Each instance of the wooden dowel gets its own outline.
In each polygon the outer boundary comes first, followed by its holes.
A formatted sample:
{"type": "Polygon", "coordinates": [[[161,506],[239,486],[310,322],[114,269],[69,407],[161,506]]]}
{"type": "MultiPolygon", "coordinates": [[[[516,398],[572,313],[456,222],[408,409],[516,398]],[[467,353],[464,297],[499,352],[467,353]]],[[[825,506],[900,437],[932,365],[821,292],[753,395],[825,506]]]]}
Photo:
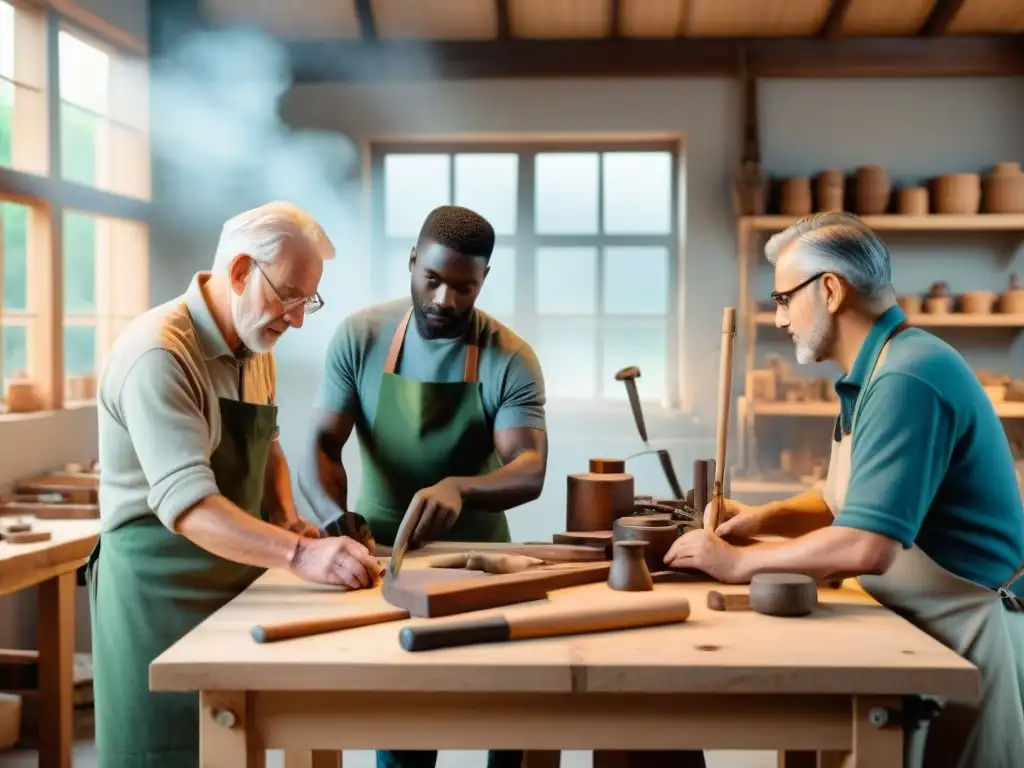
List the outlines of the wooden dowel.
{"type": "Polygon", "coordinates": [[[409,618],[408,611],[396,608],[387,608],[375,612],[352,615],[344,615],[313,619],[306,619],[253,626],[249,632],[256,642],[263,643],[302,637],[389,622],[403,620],[409,618]]]}
{"type": "Polygon", "coordinates": [[[727,307],[723,310],[719,390],[719,405],[717,423],[717,450],[715,466],[714,485],[712,489],[712,502],[709,515],[705,519],[705,527],[713,531],[717,528],[723,500],[723,485],[726,462],[726,450],[731,400],[733,356],[734,341],[736,329],[735,308],[727,307]]]}

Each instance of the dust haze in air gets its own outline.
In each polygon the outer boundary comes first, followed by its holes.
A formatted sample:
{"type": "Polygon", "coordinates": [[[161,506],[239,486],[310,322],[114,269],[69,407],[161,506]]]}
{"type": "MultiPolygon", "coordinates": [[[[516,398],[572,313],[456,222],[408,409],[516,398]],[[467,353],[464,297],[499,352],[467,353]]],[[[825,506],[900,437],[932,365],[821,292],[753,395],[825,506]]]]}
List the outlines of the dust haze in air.
{"type": "Polygon", "coordinates": [[[288,53],[280,42],[250,27],[198,30],[183,37],[173,50],[151,63],[152,153],[159,166],[160,206],[184,226],[207,230],[219,227],[225,219],[247,208],[278,198],[300,205],[320,220],[337,246],[342,229],[352,222],[353,191],[358,182],[359,155],[353,142],[342,134],[292,128],[279,117],[279,102],[290,86],[291,76],[288,53]]]}

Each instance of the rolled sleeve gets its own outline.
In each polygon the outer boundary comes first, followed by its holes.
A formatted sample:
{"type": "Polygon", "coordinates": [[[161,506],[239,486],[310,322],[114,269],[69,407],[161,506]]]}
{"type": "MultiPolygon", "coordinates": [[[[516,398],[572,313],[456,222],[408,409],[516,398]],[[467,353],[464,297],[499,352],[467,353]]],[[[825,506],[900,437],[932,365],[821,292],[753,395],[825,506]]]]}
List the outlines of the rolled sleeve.
{"type": "Polygon", "coordinates": [[[868,385],[854,429],[850,480],[843,506],[835,520],[835,525],[865,530],[892,538],[908,548],[914,543],[926,515],[946,474],[952,456],[955,415],[952,406],[927,382],[910,374],[895,372],[879,376],[868,385]]]}
{"type": "Polygon", "coordinates": [[[538,359],[533,351],[528,345],[524,345],[510,359],[506,377],[495,417],[494,429],[498,430],[516,428],[546,429],[545,406],[545,389],[542,370],[538,359]]]}
{"type": "Polygon", "coordinates": [[[200,407],[199,400],[180,362],[170,353],[161,349],[146,351],[129,369],[120,389],[119,407],[124,426],[130,437],[143,473],[149,486],[148,504],[164,525],[173,531],[178,517],[204,498],[218,494],[219,490],[210,463],[210,439],[209,424],[200,407]]]}
{"type": "Polygon", "coordinates": [[[337,413],[352,413],[358,406],[358,393],[356,375],[356,355],[354,330],[347,321],[341,324],[332,337],[326,354],[324,374],[317,399],[317,406],[322,409],[337,413]]]}

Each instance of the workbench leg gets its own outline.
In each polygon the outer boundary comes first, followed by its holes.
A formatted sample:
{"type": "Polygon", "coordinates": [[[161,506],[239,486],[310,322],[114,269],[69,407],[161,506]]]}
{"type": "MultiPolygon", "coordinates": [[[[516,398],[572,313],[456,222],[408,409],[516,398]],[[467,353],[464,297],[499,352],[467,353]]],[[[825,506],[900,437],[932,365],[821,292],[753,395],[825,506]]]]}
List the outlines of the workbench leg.
{"type": "Polygon", "coordinates": [[[853,697],[853,736],[852,751],[848,753],[820,752],[819,768],[902,768],[904,755],[904,736],[902,722],[902,701],[898,698],[853,697]]]}
{"type": "Polygon", "coordinates": [[[561,762],[561,751],[553,750],[529,750],[523,752],[523,757],[521,768],[560,768],[561,762]]]}
{"type": "Polygon", "coordinates": [[[39,658],[39,768],[71,768],[73,747],[75,607],[76,574],[73,570],[40,583],[38,591],[38,622],[37,626],[39,658]]]}
{"type": "Polygon", "coordinates": [[[706,768],[706,764],[703,751],[695,750],[652,750],[628,751],[594,750],[593,755],[593,768],[706,768]]]}
{"type": "Polygon", "coordinates": [[[819,768],[818,759],[818,753],[811,751],[786,751],[778,753],[778,760],[777,764],[778,768],[819,768]]]}
{"type": "Polygon", "coordinates": [[[342,768],[343,762],[343,753],[339,751],[318,750],[310,751],[289,750],[284,752],[284,768],[342,768]]]}
{"type": "Polygon", "coordinates": [[[223,766],[242,768],[265,768],[266,751],[249,730],[249,717],[246,694],[242,692],[202,691],[200,695],[200,768],[219,768],[223,766]]]}

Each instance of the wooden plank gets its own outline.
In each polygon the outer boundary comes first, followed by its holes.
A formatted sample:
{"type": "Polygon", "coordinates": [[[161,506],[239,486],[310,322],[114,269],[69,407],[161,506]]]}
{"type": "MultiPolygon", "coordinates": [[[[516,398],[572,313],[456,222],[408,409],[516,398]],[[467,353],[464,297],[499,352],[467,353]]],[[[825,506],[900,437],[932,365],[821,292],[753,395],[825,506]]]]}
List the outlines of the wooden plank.
{"type": "Polygon", "coordinates": [[[512,37],[517,38],[541,38],[565,40],[585,38],[603,38],[608,36],[610,29],[610,10],[611,0],[560,0],[556,3],[549,0],[509,0],[509,7],[512,37]]]}
{"type": "Polygon", "coordinates": [[[1024,31],[1024,4],[1017,0],[967,0],[959,12],[948,25],[947,32],[951,35],[968,35],[1010,33],[1019,33],[1024,31]]]}
{"type": "Polygon", "coordinates": [[[745,0],[690,0],[690,13],[688,34],[697,37],[708,36],[734,38],[761,37],[799,37],[813,35],[819,30],[829,11],[830,0],[760,0],[756,4],[745,0]]]}
{"type": "Polygon", "coordinates": [[[838,33],[844,36],[896,36],[915,35],[928,17],[934,5],[935,0],[902,0],[898,3],[894,3],[889,0],[856,0],[847,10],[838,33]]]}
{"type": "MultiPolygon", "coordinates": [[[[656,584],[655,588],[688,597],[692,618],[682,625],[456,648],[413,655],[401,649],[398,636],[406,621],[269,644],[258,644],[247,635],[252,625],[386,607],[380,589],[351,592],[304,583],[285,571],[271,571],[154,661],[149,672],[153,690],[196,690],[203,687],[228,690],[432,692],[503,693],[774,694],[832,693],[894,695],[919,693],[969,697],[977,694],[978,676],[976,668],[860,591],[820,589],[820,616],[783,621],[751,612],[721,613],[706,609],[706,595],[713,582],[656,584]]],[[[632,593],[615,592],[602,583],[552,591],[536,608],[528,604],[477,612],[473,618],[543,609],[564,602],[567,606],[631,599],[632,593]]],[[[402,574],[434,555],[428,547],[407,556],[402,574]]],[[[462,621],[460,616],[431,621],[462,621]]]]}
{"type": "Polygon", "coordinates": [[[939,36],[944,34],[952,21],[957,15],[964,4],[964,0],[937,0],[931,13],[922,26],[919,32],[920,36],[939,36]]]}
{"type": "Polygon", "coordinates": [[[840,38],[832,41],[819,38],[783,38],[741,41],[718,39],[677,39],[521,40],[486,42],[471,41],[439,42],[431,45],[431,66],[424,68],[422,43],[397,41],[359,43],[340,40],[306,40],[287,44],[296,83],[534,77],[622,77],[739,76],[744,55],[750,76],[785,78],[904,77],[999,77],[1024,75],[1024,46],[1012,35],[984,37],[840,38]]]}
{"type": "Polygon", "coordinates": [[[100,518],[99,506],[91,504],[75,504],[24,502],[9,502],[0,505],[0,517],[7,516],[29,516],[39,519],[57,520],[64,519],[70,519],[95,520],[100,518]]]}
{"type": "Polygon", "coordinates": [[[493,2],[476,0],[372,0],[371,7],[374,27],[377,37],[381,39],[478,40],[493,40],[496,36],[498,26],[497,9],[493,2]]]}
{"type": "Polygon", "coordinates": [[[41,582],[58,574],[75,570],[86,560],[96,541],[100,530],[100,522],[96,520],[65,520],[43,521],[35,520],[32,528],[51,531],[51,541],[34,544],[0,544],[0,596],[41,582]]]}
{"type": "Polygon", "coordinates": [[[73,722],[75,621],[75,572],[67,572],[40,584],[38,624],[40,713],[39,768],[72,768],[73,722]]]}
{"type": "Polygon", "coordinates": [[[648,0],[621,0],[620,19],[621,34],[625,37],[646,38],[671,38],[680,35],[685,29],[688,17],[688,0],[661,0],[655,3],[648,0]]]}

